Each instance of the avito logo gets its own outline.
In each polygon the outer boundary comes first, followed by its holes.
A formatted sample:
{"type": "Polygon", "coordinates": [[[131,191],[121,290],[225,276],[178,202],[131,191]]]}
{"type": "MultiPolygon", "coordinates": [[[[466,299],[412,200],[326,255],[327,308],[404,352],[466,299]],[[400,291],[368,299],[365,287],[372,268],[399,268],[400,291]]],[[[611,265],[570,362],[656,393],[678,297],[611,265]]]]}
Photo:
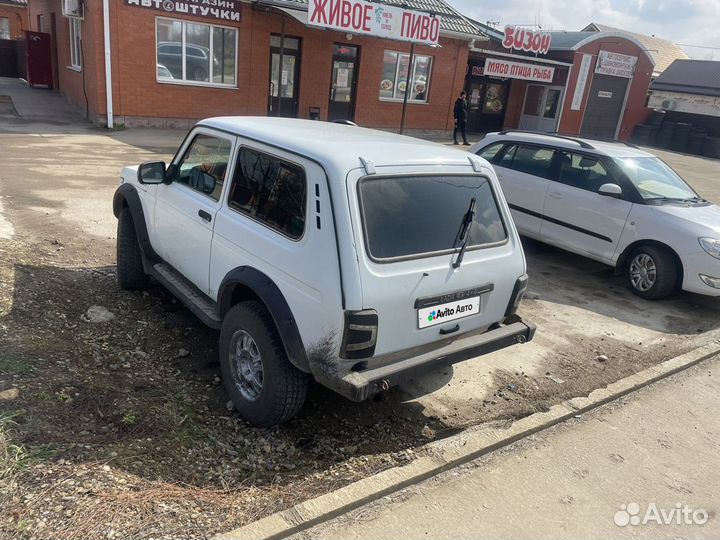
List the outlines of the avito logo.
{"type": "Polygon", "coordinates": [[[451,308],[446,308],[443,310],[432,311],[428,316],[428,321],[431,322],[440,318],[451,316],[455,314],[455,309],[451,308]]]}

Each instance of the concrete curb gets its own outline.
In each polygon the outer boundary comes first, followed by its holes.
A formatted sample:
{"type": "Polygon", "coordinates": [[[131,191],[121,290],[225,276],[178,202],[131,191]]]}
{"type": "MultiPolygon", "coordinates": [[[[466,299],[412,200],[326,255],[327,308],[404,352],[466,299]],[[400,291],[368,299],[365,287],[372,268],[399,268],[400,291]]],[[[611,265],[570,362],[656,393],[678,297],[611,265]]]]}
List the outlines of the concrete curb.
{"type": "Polygon", "coordinates": [[[427,479],[449,469],[468,462],[575,416],[589,411],[693,366],[720,353],[720,347],[715,343],[699,348],[594,391],[588,397],[571,399],[553,407],[547,412],[534,414],[514,422],[508,429],[486,428],[471,428],[457,435],[424,446],[425,455],[406,465],[387,470],[356,482],[338,490],[298,504],[292,508],[269,516],[227,533],[217,536],[214,540],[267,540],[284,539],[353,510],[382,497],[427,479]]]}

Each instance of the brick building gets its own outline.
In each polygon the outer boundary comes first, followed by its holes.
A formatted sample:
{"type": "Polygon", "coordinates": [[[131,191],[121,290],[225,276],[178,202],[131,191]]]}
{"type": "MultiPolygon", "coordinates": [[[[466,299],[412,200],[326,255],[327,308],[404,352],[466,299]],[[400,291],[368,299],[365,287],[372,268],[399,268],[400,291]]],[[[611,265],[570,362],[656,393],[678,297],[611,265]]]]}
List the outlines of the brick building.
{"type": "Polygon", "coordinates": [[[27,0],[0,0],[0,40],[5,40],[22,39],[24,36],[24,31],[28,29],[28,23],[27,0]]]}
{"type": "Polygon", "coordinates": [[[519,41],[525,43],[530,35],[538,44],[543,35],[548,39],[548,47],[542,51],[521,50],[503,45],[507,34],[478,23],[474,23],[488,36],[488,40],[471,47],[465,86],[470,102],[469,126],[472,131],[483,132],[514,128],[609,139],[628,139],[635,125],[645,121],[650,113],[646,106],[648,88],[655,70],[653,56],[634,35],[623,31],[583,32],[538,32],[518,27],[516,34],[524,33],[519,41]]]}
{"type": "MultiPolygon", "coordinates": [[[[439,46],[415,45],[412,66],[409,57],[411,45],[407,42],[309,27],[306,0],[109,0],[109,24],[113,115],[116,124],[167,127],[185,127],[197,119],[217,115],[278,115],[305,118],[317,116],[322,120],[349,119],[368,127],[399,129],[405,91],[409,91],[405,125],[408,132],[447,132],[453,128],[452,105],[463,86],[470,44],[480,30],[441,0],[383,0],[383,4],[400,4],[441,17],[439,46]]],[[[105,124],[107,112],[103,0],[29,0],[30,28],[50,33],[53,44],[52,61],[56,86],[72,103],[87,109],[90,120],[105,124]],[[74,9],[75,18],[63,16],[63,4],[74,9]]]]}

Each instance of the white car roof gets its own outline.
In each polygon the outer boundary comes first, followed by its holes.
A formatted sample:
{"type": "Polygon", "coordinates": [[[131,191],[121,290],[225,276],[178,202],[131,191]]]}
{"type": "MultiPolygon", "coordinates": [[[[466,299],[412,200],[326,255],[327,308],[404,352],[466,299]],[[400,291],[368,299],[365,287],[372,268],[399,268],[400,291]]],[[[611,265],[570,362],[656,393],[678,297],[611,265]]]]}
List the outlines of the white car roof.
{"type": "Polygon", "coordinates": [[[490,133],[475,146],[482,148],[494,140],[503,141],[510,141],[527,142],[571,150],[578,150],[588,153],[618,158],[633,157],[657,157],[652,154],[636,147],[619,142],[598,141],[579,137],[547,134],[508,130],[503,132],[490,133]]]}
{"type": "Polygon", "coordinates": [[[431,142],[378,130],[320,121],[266,117],[217,117],[201,120],[197,125],[218,129],[284,149],[302,156],[306,156],[329,168],[346,171],[362,166],[360,158],[371,161],[377,166],[434,165],[463,165],[471,168],[468,153],[431,142]]]}

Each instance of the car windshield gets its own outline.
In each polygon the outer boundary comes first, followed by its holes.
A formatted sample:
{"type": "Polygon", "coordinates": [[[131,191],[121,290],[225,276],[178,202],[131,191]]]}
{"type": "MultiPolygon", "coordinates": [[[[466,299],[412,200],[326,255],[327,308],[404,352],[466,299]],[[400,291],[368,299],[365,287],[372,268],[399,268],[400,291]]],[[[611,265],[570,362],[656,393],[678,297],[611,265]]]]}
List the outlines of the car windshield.
{"type": "Polygon", "coordinates": [[[405,177],[367,178],[360,182],[359,191],[368,249],[374,259],[408,258],[450,250],[459,250],[466,239],[460,234],[466,231],[468,251],[474,247],[502,242],[507,238],[507,232],[501,216],[495,196],[487,178],[480,176],[409,176],[405,177]],[[473,197],[475,201],[473,219],[468,228],[465,224],[473,197]]]}
{"type": "Polygon", "coordinates": [[[655,157],[633,157],[631,158],[616,158],[615,160],[635,186],[644,200],[691,200],[699,198],[697,194],[680,176],[661,160],[655,157]]]}

